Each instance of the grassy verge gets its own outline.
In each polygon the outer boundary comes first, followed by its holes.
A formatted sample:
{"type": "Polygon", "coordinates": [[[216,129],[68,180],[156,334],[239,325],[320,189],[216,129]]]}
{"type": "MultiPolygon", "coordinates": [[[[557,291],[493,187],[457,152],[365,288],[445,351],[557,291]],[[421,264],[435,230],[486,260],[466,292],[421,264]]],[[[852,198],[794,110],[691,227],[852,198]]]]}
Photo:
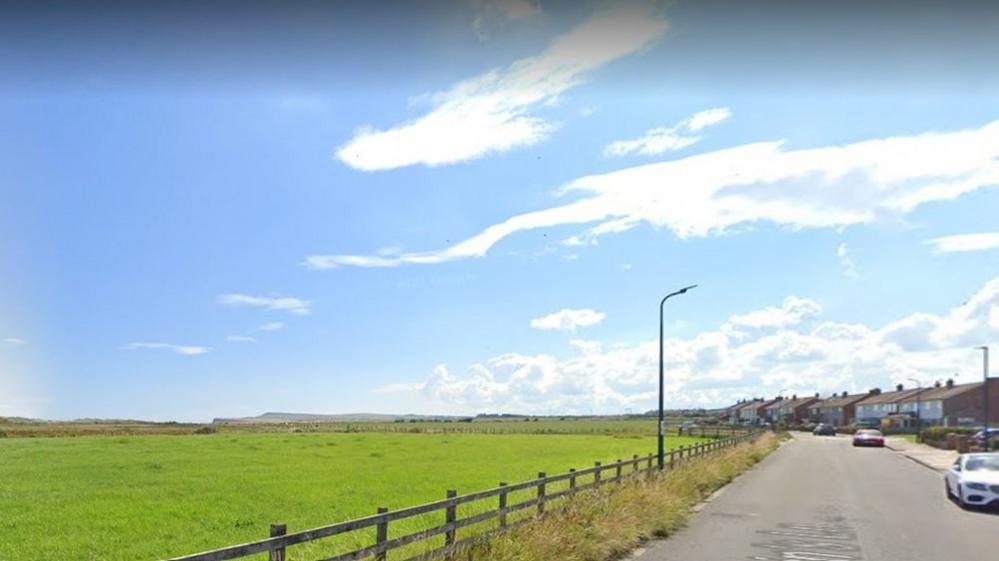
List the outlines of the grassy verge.
{"type": "Polygon", "coordinates": [[[705,460],[697,460],[673,470],[596,492],[582,494],[562,509],[516,530],[492,538],[455,558],[464,559],[487,559],[491,561],[604,561],[619,558],[649,538],[668,536],[685,523],[695,506],[713,492],[756,464],[778,446],[778,438],[769,433],[756,441],[705,460]]]}

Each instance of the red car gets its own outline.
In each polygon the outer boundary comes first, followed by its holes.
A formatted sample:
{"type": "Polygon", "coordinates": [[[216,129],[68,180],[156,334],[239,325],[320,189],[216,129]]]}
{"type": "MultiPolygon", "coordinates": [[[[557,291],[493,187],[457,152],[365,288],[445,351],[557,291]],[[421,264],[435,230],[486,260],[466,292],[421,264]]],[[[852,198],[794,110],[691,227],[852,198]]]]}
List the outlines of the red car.
{"type": "Polygon", "coordinates": [[[854,435],[853,440],[853,446],[865,446],[884,447],[884,436],[880,431],[871,429],[866,429],[862,430],[858,430],[854,435]]]}

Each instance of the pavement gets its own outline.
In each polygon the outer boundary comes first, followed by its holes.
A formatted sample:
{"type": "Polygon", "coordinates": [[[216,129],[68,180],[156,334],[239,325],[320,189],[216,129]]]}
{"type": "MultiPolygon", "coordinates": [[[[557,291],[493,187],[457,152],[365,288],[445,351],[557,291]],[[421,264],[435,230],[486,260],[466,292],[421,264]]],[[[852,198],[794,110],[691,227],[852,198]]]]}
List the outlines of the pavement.
{"type": "Polygon", "coordinates": [[[886,441],[886,447],[926,467],[943,473],[953,465],[959,454],[953,450],[942,450],[923,444],[918,444],[904,439],[888,437],[886,441]]]}
{"type": "Polygon", "coordinates": [[[631,557],[638,561],[990,561],[999,560],[999,512],[965,511],[945,497],[942,475],[888,449],[852,447],[849,437],[816,437],[809,434],[796,434],[793,439],[709,500],[692,518],[688,526],[668,539],[652,542],[631,557]]]}

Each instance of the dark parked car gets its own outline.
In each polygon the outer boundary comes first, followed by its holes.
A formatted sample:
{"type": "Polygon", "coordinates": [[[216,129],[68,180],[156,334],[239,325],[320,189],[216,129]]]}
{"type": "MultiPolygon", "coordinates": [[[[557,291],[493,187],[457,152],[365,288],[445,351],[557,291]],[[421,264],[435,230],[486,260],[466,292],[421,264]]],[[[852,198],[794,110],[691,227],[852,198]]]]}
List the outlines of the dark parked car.
{"type": "Polygon", "coordinates": [[[853,446],[865,446],[884,447],[884,436],[879,430],[869,429],[863,429],[856,432],[853,438],[853,446]]]}
{"type": "MultiPolygon", "coordinates": [[[[970,443],[982,447],[985,445],[986,432],[984,429],[979,431],[970,437],[970,443]]],[[[994,440],[999,437],[999,428],[988,428],[988,437],[990,440],[994,440]]]]}
{"type": "Polygon", "coordinates": [[[819,436],[835,436],[837,433],[835,427],[832,425],[823,423],[819,423],[813,430],[813,434],[819,436]]]}

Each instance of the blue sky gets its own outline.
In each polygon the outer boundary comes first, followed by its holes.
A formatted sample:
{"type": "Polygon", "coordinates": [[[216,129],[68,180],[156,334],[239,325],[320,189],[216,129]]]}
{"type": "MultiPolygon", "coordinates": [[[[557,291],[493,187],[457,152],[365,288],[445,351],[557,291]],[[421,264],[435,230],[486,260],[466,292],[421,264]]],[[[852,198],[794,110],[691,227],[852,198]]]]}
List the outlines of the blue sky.
{"type": "Polygon", "coordinates": [[[851,390],[959,374],[958,381],[977,379],[979,358],[969,347],[999,341],[999,72],[999,10],[982,3],[880,3],[878,10],[851,3],[805,9],[795,2],[558,3],[480,1],[416,4],[245,3],[240,13],[198,3],[93,5],[89,10],[37,3],[11,6],[0,28],[0,234],[0,414],[61,418],[102,417],[197,420],[275,410],[321,412],[618,412],[654,406],[657,299],[679,285],[701,285],[668,308],[670,405],[714,406],[787,388],[799,393],[851,390]]]}

